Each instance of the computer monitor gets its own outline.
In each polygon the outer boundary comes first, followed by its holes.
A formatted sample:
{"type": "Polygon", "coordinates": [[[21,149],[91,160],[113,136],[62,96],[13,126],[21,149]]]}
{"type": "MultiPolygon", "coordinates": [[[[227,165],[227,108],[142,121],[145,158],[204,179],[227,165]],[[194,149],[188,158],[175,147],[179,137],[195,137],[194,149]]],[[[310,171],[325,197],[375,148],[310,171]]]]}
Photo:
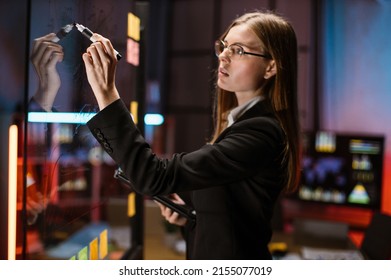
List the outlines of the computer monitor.
{"type": "Polygon", "coordinates": [[[384,136],[378,135],[353,134],[325,131],[319,131],[315,132],[306,132],[303,136],[303,150],[301,183],[297,192],[296,197],[304,201],[309,201],[330,204],[364,208],[376,210],[380,209],[382,189],[383,164],[384,144],[384,136]]]}

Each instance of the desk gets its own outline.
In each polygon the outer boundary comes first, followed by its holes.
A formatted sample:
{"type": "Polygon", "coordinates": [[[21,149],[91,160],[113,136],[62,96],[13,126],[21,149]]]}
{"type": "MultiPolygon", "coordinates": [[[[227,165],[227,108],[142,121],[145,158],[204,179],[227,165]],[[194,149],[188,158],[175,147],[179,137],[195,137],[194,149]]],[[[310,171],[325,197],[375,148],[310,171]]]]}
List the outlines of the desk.
{"type": "Polygon", "coordinates": [[[273,236],[270,244],[270,248],[275,259],[285,259],[283,260],[292,259],[338,259],[336,260],[345,259],[364,259],[364,258],[360,251],[347,236],[343,239],[323,238],[305,235],[300,235],[293,233],[289,233],[277,231],[273,233],[273,236]],[[280,250],[285,247],[285,254],[280,250]],[[274,250],[276,247],[277,251],[274,250]]]}

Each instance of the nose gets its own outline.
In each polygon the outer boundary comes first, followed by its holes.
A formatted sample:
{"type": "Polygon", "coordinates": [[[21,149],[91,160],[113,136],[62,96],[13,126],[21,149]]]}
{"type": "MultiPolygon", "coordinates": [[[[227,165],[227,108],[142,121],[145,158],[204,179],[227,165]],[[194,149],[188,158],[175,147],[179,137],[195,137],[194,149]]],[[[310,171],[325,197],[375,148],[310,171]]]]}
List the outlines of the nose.
{"type": "Polygon", "coordinates": [[[218,57],[220,61],[229,62],[230,62],[229,55],[229,50],[228,48],[224,48],[223,50],[218,57]]]}

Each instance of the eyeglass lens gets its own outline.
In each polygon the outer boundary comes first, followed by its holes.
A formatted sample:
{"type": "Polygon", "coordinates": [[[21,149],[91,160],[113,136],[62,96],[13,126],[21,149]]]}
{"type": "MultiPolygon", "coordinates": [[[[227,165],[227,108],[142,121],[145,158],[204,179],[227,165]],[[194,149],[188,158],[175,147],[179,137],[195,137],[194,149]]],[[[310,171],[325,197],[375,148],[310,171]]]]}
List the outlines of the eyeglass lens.
{"type": "Polygon", "coordinates": [[[224,43],[221,41],[216,41],[215,44],[215,52],[216,56],[218,56],[224,51],[225,47],[224,43]]]}
{"type": "Polygon", "coordinates": [[[215,52],[216,56],[219,56],[225,49],[226,47],[228,50],[228,55],[229,57],[236,56],[236,55],[240,56],[244,53],[243,48],[242,48],[238,45],[232,45],[228,46],[222,41],[216,41],[215,44],[215,52]]]}

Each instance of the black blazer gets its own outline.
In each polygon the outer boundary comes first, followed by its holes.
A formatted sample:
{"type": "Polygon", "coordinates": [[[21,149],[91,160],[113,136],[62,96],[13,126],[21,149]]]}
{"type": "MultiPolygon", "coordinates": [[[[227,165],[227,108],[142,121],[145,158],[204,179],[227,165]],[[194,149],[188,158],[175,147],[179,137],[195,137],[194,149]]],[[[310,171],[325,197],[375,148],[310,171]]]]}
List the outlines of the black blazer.
{"type": "Polygon", "coordinates": [[[284,144],[284,133],[273,114],[268,102],[264,101],[259,102],[242,115],[236,122],[222,133],[214,144],[208,144],[193,152],[176,154],[170,159],[161,159],[155,156],[133,122],[128,110],[121,100],[117,100],[102,110],[93,118],[87,124],[94,136],[130,179],[137,192],[150,196],[193,191],[191,197],[197,216],[195,225],[187,225],[188,259],[271,259],[267,246],[271,237],[271,227],[270,222],[275,202],[283,186],[283,177],[286,170],[281,163],[284,144]]]}

